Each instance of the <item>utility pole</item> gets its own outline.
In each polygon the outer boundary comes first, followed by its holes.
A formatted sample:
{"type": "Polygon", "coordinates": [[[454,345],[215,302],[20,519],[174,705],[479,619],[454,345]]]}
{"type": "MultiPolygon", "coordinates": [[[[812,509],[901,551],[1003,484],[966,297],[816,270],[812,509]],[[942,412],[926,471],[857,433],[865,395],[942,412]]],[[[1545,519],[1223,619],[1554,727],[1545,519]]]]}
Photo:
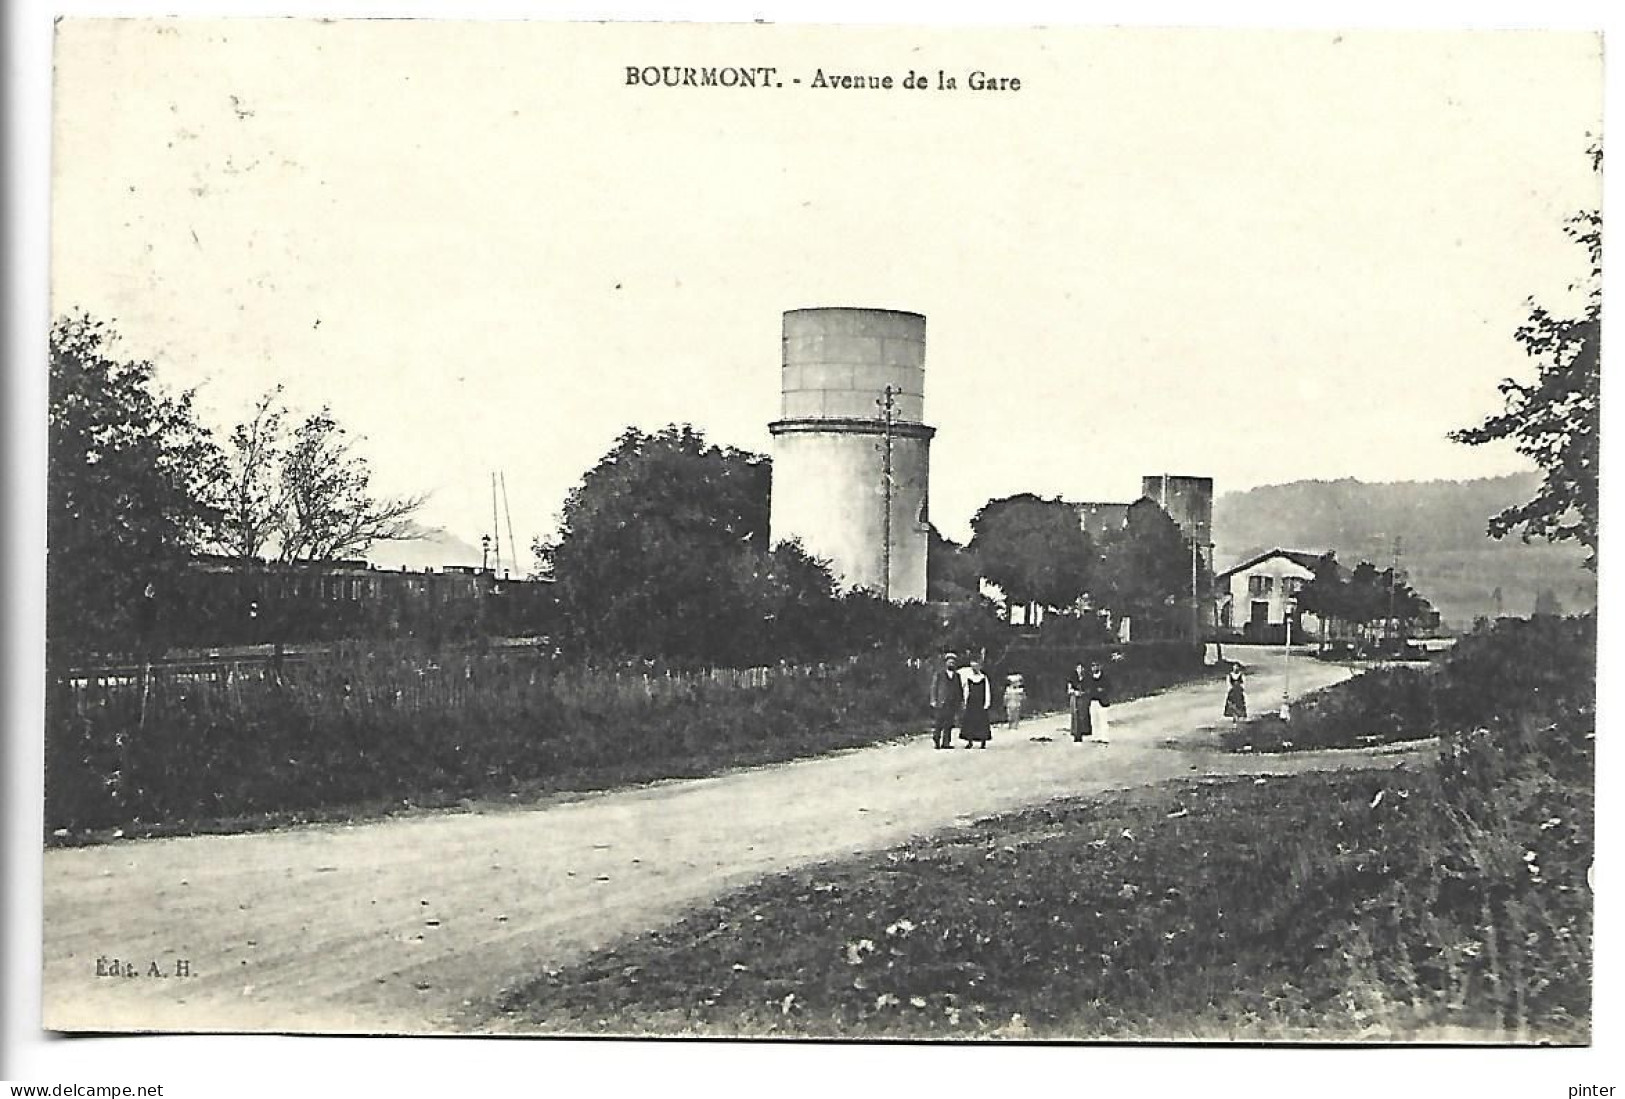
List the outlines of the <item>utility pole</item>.
{"type": "Polygon", "coordinates": [[[1283,721],[1291,721],[1290,705],[1290,666],[1293,618],[1296,602],[1295,597],[1288,595],[1285,601],[1285,645],[1283,651],[1283,692],[1280,716],[1283,721]]]}
{"type": "Polygon", "coordinates": [[[1198,580],[1199,550],[1193,529],[1191,540],[1191,611],[1192,637],[1193,641],[1201,641],[1201,624],[1200,601],[1198,593],[1198,580]]]}
{"type": "Polygon", "coordinates": [[[491,475],[492,509],[492,531],[494,536],[495,550],[495,571],[500,574],[502,560],[500,531],[498,521],[497,496],[497,475],[494,471],[491,475]]]}
{"type": "Polygon", "coordinates": [[[517,559],[518,555],[517,544],[514,534],[512,524],[511,509],[508,502],[504,472],[499,474],[501,489],[503,512],[506,520],[509,537],[510,553],[513,566],[517,567],[518,563],[517,559]]]}
{"type": "Polygon", "coordinates": [[[895,397],[898,391],[889,383],[876,401],[884,425],[883,440],[880,449],[883,458],[882,491],[884,501],[883,524],[883,564],[882,595],[889,603],[890,591],[892,544],[893,452],[893,429],[895,421],[895,397]]]}
{"type": "Polygon", "coordinates": [[[1398,571],[1401,549],[1401,537],[1396,535],[1393,544],[1393,554],[1389,579],[1389,598],[1387,632],[1389,645],[1392,649],[1398,633],[1398,625],[1395,619],[1396,609],[1395,600],[1398,571]]]}

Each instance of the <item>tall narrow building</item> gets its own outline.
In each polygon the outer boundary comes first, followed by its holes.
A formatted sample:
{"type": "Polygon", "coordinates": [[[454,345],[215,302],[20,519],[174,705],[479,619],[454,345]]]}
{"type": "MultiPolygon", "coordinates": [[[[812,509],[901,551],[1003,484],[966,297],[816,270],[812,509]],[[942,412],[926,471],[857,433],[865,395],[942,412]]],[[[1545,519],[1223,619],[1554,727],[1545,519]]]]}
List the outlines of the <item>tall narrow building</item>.
{"type": "Polygon", "coordinates": [[[914,313],[880,309],[830,307],[790,310],[783,315],[781,418],[768,426],[774,439],[770,527],[773,542],[797,538],[808,553],[826,561],[841,584],[871,591],[898,602],[925,599],[927,586],[929,445],[935,430],[923,422],[926,317],[914,313]]]}
{"type": "Polygon", "coordinates": [[[1211,572],[1213,547],[1212,526],[1214,483],[1213,478],[1181,475],[1160,474],[1142,476],[1142,496],[1158,504],[1174,520],[1184,535],[1195,542],[1204,568],[1211,572]]]}

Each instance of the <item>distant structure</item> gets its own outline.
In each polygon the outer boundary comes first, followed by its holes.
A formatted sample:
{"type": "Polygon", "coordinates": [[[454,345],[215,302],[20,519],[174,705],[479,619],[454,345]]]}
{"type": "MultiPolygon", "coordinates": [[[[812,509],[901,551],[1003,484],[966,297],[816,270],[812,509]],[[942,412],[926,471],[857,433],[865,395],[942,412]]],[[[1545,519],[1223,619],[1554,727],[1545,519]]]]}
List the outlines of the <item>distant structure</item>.
{"type": "Polygon", "coordinates": [[[1071,505],[1077,513],[1081,527],[1088,536],[1097,542],[1111,533],[1122,530],[1127,524],[1130,504],[1107,502],[1080,502],[1071,505]]]}
{"type": "MultiPolygon", "coordinates": [[[[1204,571],[1211,572],[1213,565],[1212,517],[1214,493],[1213,478],[1170,474],[1142,475],[1141,499],[1147,499],[1156,504],[1174,520],[1182,535],[1194,542],[1204,571]]],[[[1096,541],[1127,526],[1130,502],[1071,502],[1083,530],[1096,541]]]]}
{"type": "Polygon", "coordinates": [[[768,426],[774,439],[770,523],[771,541],[798,539],[809,554],[828,561],[839,582],[899,602],[925,599],[927,590],[929,444],[936,430],[923,422],[926,317],[915,313],[873,308],[828,307],[790,310],[783,315],[781,418],[768,426]]]}
{"type": "Polygon", "coordinates": [[[500,577],[490,568],[448,565],[438,570],[386,569],[358,560],[301,561],[281,564],[200,554],[165,596],[159,614],[166,645],[185,649],[203,646],[396,638],[509,637],[546,635],[554,629],[552,581],[500,577]]]}
{"type": "Polygon", "coordinates": [[[1175,521],[1184,536],[1194,542],[1204,571],[1211,573],[1213,562],[1212,518],[1215,481],[1209,477],[1161,474],[1142,477],[1142,496],[1156,503],[1175,521]]]}
{"type": "Polygon", "coordinates": [[[1314,614],[1299,610],[1296,601],[1303,588],[1312,581],[1322,556],[1321,552],[1276,548],[1236,564],[1215,577],[1214,594],[1218,604],[1217,615],[1219,629],[1241,635],[1247,641],[1280,644],[1286,639],[1286,621],[1291,618],[1294,633],[1300,638],[1319,631],[1322,626],[1314,614]]]}

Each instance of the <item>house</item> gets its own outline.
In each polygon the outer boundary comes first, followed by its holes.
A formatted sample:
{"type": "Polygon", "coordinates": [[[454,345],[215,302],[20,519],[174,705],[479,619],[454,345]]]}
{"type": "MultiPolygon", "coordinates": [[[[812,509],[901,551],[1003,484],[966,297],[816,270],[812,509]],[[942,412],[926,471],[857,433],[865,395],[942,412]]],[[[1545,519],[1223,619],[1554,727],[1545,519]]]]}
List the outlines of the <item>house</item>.
{"type": "Polygon", "coordinates": [[[1275,643],[1285,640],[1287,620],[1291,616],[1293,637],[1316,635],[1322,625],[1314,614],[1302,611],[1296,605],[1296,596],[1313,578],[1322,553],[1277,548],[1252,557],[1216,575],[1214,592],[1218,605],[1218,620],[1221,631],[1241,633],[1247,640],[1275,643]]]}

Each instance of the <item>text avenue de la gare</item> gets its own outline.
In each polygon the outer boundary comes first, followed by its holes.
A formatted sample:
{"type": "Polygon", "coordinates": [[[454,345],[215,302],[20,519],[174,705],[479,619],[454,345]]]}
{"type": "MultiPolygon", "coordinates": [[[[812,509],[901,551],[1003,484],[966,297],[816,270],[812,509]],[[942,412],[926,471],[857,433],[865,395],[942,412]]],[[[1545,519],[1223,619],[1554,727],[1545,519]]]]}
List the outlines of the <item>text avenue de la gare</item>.
{"type": "Polygon", "coordinates": [[[625,85],[632,87],[755,89],[780,89],[786,85],[828,90],[911,91],[954,91],[958,90],[1008,92],[1021,91],[1022,83],[1019,77],[993,74],[980,70],[952,74],[945,70],[922,72],[910,69],[906,75],[842,73],[817,68],[811,76],[786,75],[776,66],[735,66],[627,65],[625,69],[625,85]]]}

